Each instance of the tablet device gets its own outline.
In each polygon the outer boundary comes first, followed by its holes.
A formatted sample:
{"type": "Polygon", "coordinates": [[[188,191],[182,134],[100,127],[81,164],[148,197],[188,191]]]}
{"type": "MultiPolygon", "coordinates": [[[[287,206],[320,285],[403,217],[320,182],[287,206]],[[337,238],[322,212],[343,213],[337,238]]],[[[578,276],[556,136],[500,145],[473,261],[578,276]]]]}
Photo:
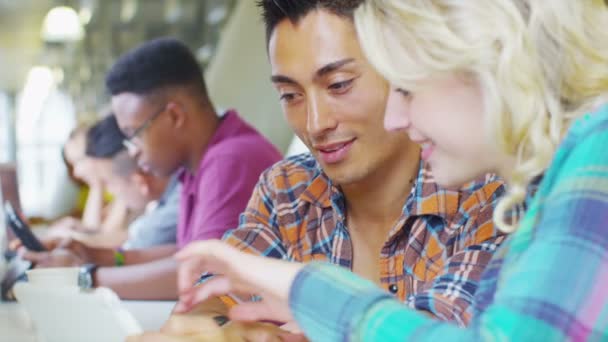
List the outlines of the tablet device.
{"type": "Polygon", "coordinates": [[[9,201],[5,201],[4,206],[5,215],[7,224],[11,229],[17,238],[19,238],[24,246],[28,249],[32,251],[38,252],[45,251],[45,248],[42,244],[34,234],[23,218],[18,214],[9,201]]]}

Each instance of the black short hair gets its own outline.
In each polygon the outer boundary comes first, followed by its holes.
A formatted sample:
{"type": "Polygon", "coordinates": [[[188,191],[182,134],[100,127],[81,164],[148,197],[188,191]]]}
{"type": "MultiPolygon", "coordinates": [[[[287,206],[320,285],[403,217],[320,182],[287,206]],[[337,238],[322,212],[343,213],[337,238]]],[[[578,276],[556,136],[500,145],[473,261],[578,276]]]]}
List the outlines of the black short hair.
{"type": "Polygon", "coordinates": [[[257,4],[262,10],[262,15],[266,30],[266,40],[267,44],[276,26],[286,18],[296,25],[301,19],[314,10],[325,10],[336,15],[353,20],[354,12],[365,0],[258,0],[257,4]]]}
{"type": "Polygon", "coordinates": [[[86,145],[85,154],[90,157],[97,158],[111,158],[113,157],[124,149],[123,141],[126,137],[121,131],[117,123],[116,117],[112,114],[110,114],[95,124],[87,131],[86,138],[86,145]]]}
{"type": "Polygon", "coordinates": [[[106,76],[106,87],[112,96],[127,92],[145,96],[167,87],[176,86],[196,86],[202,97],[207,98],[207,92],[202,69],[192,52],[183,42],[173,38],[159,38],[148,41],[119,57],[106,76]]]}

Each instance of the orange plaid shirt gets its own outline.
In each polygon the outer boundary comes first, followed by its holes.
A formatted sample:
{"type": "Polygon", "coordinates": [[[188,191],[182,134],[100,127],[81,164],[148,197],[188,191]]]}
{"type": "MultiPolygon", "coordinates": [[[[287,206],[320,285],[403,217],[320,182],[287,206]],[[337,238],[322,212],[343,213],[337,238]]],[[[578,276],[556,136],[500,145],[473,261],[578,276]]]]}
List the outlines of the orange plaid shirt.
{"type": "MultiPolygon", "coordinates": [[[[504,237],[497,230],[492,221],[492,213],[497,199],[504,191],[502,183],[494,176],[489,175],[477,181],[472,182],[459,191],[448,190],[435,183],[426,163],[421,162],[418,175],[403,208],[402,215],[390,232],[380,255],[381,285],[413,308],[425,311],[443,320],[453,321],[465,326],[470,318],[469,308],[481,274],[504,237]]],[[[352,269],[353,250],[345,220],[345,199],[342,193],[323,172],[314,158],[309,153],[283,160],[263,173],[243,214],[238,228],[226,233],[224,240],[240,249],[254,254],[301,262],[316,260],[326,261],[352,269]]]]}

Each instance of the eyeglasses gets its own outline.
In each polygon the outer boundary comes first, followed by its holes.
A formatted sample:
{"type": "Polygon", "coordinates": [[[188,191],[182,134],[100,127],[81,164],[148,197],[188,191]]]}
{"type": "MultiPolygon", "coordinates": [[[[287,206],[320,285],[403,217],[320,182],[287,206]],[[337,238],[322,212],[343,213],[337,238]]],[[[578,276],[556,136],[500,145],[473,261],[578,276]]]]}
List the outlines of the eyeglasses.
{"type": "Polygon", "coordinates": [[[136,152],[139,147],[137,145],[134,141],[137,137],[141,135],[153,122],[161,114],[166,111],[167,106],[163,106],[162,108],[149,117],[137,128],[133,132],[130,136],[125,138],[122,142],[123,146],[127,149],[128,153],[132,155],[136,152]]]}

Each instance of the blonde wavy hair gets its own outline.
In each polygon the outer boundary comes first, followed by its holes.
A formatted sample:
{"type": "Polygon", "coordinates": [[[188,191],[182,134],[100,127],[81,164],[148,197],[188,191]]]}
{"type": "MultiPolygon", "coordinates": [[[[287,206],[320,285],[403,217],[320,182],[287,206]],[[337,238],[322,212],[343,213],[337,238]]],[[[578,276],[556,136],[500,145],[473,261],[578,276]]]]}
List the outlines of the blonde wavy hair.
{"type": "Polygon", "coordinates": [[[524,201],[529,183],[547,168],[559,143],[573,118],[588,110],[608,92],[608,32],[605,28],[608,21],[608,9],[605,0],[367,0],[355,13],[355,23],[362,47],[371,63],[391,83],[415,94],[421,80],[452,73],[464,75],[479,83],[483,91],[487,141],[516,161],[512,169],[505,172],[508,193],[500,200],[493,219],[502,231],[513,232],[517,224],[506,215],[524,201]]]}

